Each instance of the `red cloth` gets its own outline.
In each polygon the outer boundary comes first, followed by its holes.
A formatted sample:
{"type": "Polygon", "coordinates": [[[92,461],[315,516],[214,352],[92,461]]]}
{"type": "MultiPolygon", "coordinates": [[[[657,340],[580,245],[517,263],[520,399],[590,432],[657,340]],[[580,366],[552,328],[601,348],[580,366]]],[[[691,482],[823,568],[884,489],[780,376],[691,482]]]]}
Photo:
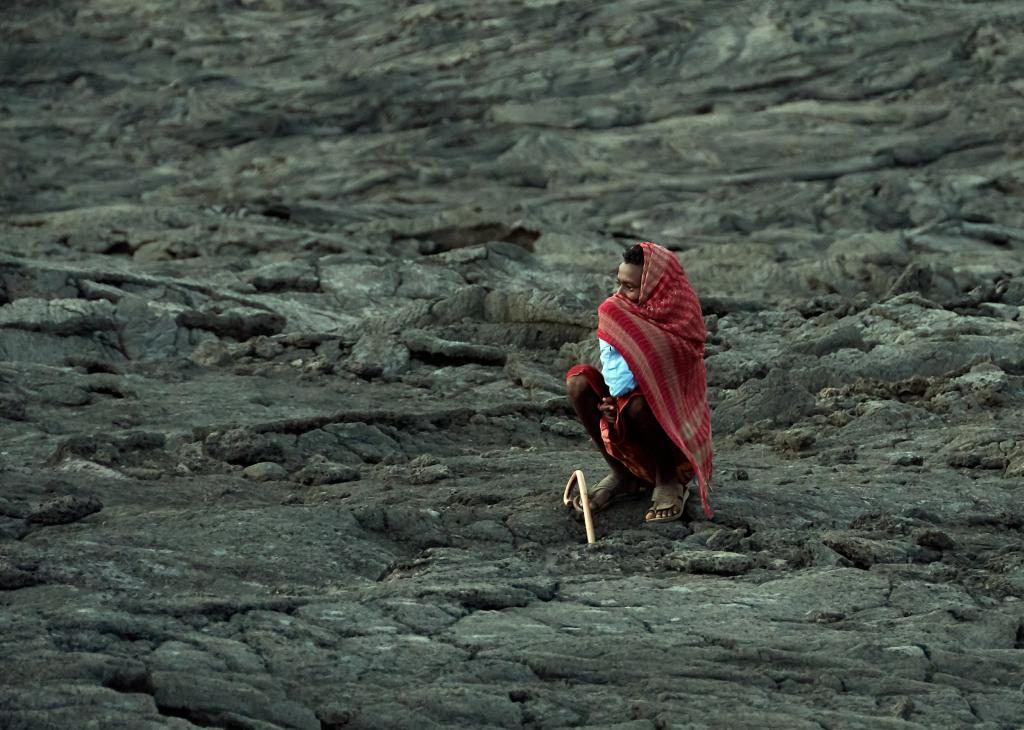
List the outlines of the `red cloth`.
{"type": "MultiPolygon", "coordinates": [[[[607,453],[622,463],[632,473],[647,482],[654,484],[656,480],[656,466],[650,453],[630,437],[626,418],[617,418],[615,424],[610,424],[607,419],[601,417],[600,426],[603,444],[607,453]]],[[[599,398],[610,397],[610,393],[601,373],[593,366],[582,364],[571,367],[566,376],[566,380],[578,375],[582,375],[599,398]]],[[[689,461],[682,453],[678,452],[676,475],[680,482],[685,485],[693,478],[694,473],[689,461]]],[[[621,413],[632,398],[641,394],[635,390],[616,398],[617,413],[621,413]]]]}
{"type": "Polygon", "coordinates": [[[643,241],[644,261],[639,300],[636,304],[618,293],[610,297],[599,306],[598,336],[613,346],[625,359],[652,411],[666,433],[690,463],[696,476],[705,513],[711,515],[708,495],[713,463],[710,412],[707,400],[706,375],[703,356],[706,331],[699,301],[676,256],[662,246],[643,241]]]}

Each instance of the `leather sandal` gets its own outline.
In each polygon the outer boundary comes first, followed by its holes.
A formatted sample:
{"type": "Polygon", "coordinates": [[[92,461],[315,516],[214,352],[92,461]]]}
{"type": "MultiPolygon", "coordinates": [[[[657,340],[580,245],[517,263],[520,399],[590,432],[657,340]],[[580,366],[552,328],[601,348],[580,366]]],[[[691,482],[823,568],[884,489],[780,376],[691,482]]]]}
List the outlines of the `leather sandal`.
{"type": "Polygon", "coordinates": [[[689,495],[689,491],[686,487],[682,487],[682,493],[668,488],[656,487],[653,492],[651,505],[645,513],[644,520],[646,524],[655,524],[675,521],[683,517],[685,505],[689,495]]]}
{"type": "MultiPolygon", "coordinates": [[[[616,474],[609,474],[597,484],[589,489],[589,501],[592,513],[597,513],[617,502],[634,495],[644,490],[644,483],[636,477],[628,477],[630,483],[615,485],[616,474]]],[[[578,489],[571,497],[571,505],[574,511],[581,516],[583,512],[578,489]]]]}

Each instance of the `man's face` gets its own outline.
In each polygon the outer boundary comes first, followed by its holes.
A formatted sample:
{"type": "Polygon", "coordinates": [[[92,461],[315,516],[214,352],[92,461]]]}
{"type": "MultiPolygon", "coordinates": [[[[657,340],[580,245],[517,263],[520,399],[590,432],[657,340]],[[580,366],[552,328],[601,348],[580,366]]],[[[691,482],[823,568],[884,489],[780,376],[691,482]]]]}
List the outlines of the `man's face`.
{"type": "Polygon", "coordinates": [[[623,262],[619,265],[617,277],[618,287],[616,292],[633,302],[638,302],[640,297],[640,288],[642,279],[643,267],[623,262]]]}

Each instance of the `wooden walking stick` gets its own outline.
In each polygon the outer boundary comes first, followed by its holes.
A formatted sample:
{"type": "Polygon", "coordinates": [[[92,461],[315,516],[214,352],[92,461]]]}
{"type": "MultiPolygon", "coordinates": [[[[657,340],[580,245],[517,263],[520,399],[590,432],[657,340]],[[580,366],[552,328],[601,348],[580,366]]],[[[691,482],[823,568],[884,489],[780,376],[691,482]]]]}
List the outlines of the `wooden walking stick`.
{"type": "Polygon", "coordinates": [[[582,470],[575,470],[570,477],[565,489],[563,496],[563,501],[565,505],[570,505],[571,500],[570,493],[574,482],[579,484],[581,506],[582,506],[587,537],[588,544],[595,544],[595,536],[588,492],[584,475],[582,470]]]}

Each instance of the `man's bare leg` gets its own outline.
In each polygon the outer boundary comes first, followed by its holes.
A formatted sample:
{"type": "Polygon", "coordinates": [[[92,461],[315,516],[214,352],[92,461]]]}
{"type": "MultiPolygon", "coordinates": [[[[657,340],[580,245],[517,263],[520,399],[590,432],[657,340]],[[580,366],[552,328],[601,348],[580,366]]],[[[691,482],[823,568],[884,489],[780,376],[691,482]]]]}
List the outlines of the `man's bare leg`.
{"type": "Polygon", "coordinates": [[[660,521],[672,518],[683,510],[681,500],[686,486],[679,481],[676,466],[679,449],[669,438],[657,420],[643,396],[633,396],[620,416],[626,420],[626,426],[631,440],[639,450],[645,451],[649,460],[655,464],[655,496],[646,518],[649,520],[660,521]]]}
{"type": "Polygon", "coordinates": [[[634,488],[639,481],[627,467],[608,453],[602,438],[600,426],[601,413],[599,409],[600,399],[584,376],[578,375],[567,379],[567,392],[576,414],[610,468],[610,474],[598,483],[599,490],[595,487],[595,507],[599,508],[608,502],[615,491],[621,488],[634,488]],[[603,494],[597,493],[603,490],[603,494]]]}

